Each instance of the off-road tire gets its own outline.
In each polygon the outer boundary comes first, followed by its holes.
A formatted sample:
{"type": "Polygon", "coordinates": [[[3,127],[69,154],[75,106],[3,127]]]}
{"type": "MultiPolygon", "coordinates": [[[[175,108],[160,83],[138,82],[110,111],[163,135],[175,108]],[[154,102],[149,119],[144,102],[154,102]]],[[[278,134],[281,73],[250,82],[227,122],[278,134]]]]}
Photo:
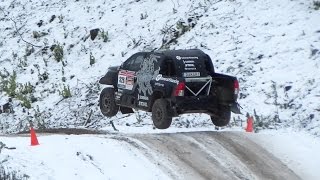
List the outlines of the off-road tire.
{"type": "Polygon", "coordinates": [[[159,129],[167,129],[171,124],[172,120],[172,116],[169,110],[169,103],[164,99],[157,99],[154,103],[152,107],[152,118],[154,126],[159,129]]]}
{"type": "Polygon", "coordinates": [[[220,107],[218,112],[217,115],[213,116],[211,116],[212,123],[216,126],[222,127],[223,126],[227,126],[225,125],[229,124],[231,116],[231,112],[230,107],[220,107]]]}
{"type": "Polygon", "coordinates": [[[99,104],[101,112],[104,116],[108,117],[112,117],[116,115],[119,109],[119,107],[115,102],[115,96],[114,89],[109,87],[110,88],[104,88],[101,93],[100,95],[99,104]]]}

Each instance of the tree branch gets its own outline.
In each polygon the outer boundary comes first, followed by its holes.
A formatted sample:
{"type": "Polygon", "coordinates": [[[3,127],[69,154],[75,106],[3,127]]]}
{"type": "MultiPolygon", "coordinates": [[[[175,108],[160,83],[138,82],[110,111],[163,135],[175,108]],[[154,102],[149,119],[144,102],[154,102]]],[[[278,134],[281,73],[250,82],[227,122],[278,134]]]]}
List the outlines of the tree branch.
{"type": "MultiPolygon", "coordinates": [[[[14,24],[15,29],[17,34],[18,34],[21,40],[30,45],[34,47],[42,48],[41,47],[43,46],[36,45],[31,43],[27,41],[23,38],[21,33],[20,32],[20,31],[24,25],[22,27],[18,28],[17,26],[17,22],[10,17],[8,17],[14,24]]],[[[9,16],[6,14],[4,9],[0,7],[1,12],[2,11],[5,16],[9,16]]]]}

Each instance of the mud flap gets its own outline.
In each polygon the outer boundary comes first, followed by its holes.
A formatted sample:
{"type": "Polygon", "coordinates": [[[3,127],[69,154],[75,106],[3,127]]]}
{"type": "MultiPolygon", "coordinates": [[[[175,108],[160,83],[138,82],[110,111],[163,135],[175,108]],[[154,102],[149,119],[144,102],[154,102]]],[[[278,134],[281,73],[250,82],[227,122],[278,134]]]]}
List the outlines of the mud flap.
{"type": "Polygon", "coordinates": [[[122,114],[126,114],[133,113],[133,112],[132,108],[124,107],[120,107],[120,110],[122,114]]]}
{"type": "Polygon", "coordinates": [[[236,102],[232,104],[230,108],[231,111],[236,114],[242,114],[240,110],[240,105],[236,102]]]}

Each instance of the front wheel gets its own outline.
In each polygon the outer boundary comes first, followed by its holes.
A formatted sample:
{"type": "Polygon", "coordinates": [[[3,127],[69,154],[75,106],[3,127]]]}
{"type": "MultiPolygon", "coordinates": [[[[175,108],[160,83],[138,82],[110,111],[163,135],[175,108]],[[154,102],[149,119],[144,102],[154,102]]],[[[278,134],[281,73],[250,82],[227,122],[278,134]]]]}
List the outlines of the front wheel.
{"type": "Polygon", "coordinates": [[[164,99],[157,99],[154,103],[152,107],[152,116],[153,124],[154,124],[156,128],[161,129],[167,129],[171,124],[172,120],[172,116],[169,110],[169,103],[164,99]]]}
{"type": "Polygon", "coordinates": [[[99,103],[100,109],[103,115],[108,117],[112,117],[116,115],[119,109],[119,107],[120,106],[116,105],[115,100],[114,89],[109,87],[110,88],[107,88],[103,89],[100,95],[99,103]]]}
{"type": "Polygon", "coordinates": [[[218,114],[214,116],[211,116],[211,119],[214,125],[216,126],[223,127],[221,126],[226,126],[230,121],[231,115],[231,111],[229,107],[220,107],[219,110],[218,114]]]}

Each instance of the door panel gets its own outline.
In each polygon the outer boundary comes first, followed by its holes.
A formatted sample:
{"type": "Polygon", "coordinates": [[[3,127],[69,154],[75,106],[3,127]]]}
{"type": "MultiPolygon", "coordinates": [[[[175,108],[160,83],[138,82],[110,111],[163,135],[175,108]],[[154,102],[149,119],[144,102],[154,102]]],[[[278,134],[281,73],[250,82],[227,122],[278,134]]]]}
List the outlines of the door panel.
{"type": "Polygon", "coordinates": [[[137,81],[136,74],[138,70],[139,72],[141,62],[143,61],[144,57],[144,53],[137,53],[132,56],[126,61],[124,62],[119,71],[118,76],[118,89],[122,92],[120,97],[122,106],[133,107],[135,106],[137,97],[137,81]]]}

